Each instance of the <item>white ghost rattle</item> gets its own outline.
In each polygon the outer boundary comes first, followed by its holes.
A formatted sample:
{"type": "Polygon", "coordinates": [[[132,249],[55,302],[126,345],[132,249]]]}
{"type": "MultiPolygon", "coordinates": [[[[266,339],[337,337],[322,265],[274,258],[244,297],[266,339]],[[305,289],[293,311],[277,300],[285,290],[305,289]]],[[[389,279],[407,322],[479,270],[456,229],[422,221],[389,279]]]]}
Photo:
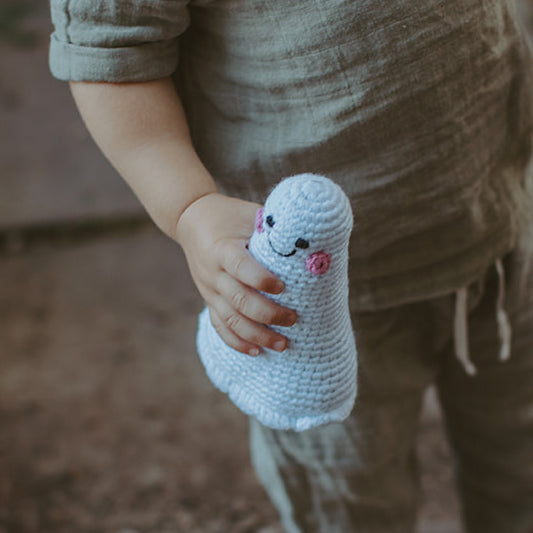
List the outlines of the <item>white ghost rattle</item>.
{"type": "Polygon", "coordinates": [[[221,390],[245,413],[255,417],[263,424],[272,428],[301,431],[332,422],[344,420],[352,410],[356,395],[356,350],[348,304],[348,248],[353,219],[350,203],[342,189],[328,178],[310,173],[285,178],[274,188],[257,214],[255,230],[249,242],[249,251],[254,258],[285,283],[285,290],[279,295],[264,294],[273,300],[298,312],[298,321],[291,327],[269,326],[289,339],[288,347],[281,353],[263,347],[260,356],[252,357],[237,351],[227,345],[212,326],[207,306],[200,314],[197,338],[197,348],[208,377],[221,390]]]}

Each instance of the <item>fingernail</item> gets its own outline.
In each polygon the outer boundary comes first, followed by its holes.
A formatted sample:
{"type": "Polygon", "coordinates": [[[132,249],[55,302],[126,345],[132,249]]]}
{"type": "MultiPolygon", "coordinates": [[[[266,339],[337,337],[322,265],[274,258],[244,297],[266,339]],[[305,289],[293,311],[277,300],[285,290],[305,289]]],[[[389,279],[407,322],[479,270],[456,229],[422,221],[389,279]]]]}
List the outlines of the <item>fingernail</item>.
{"type": "Polygon", "coordinates": [[[297,320],[297,316],[295,313],[291,313],[287,315],[286,314],[285,323],[289,326],[291,326],[295,324],[297,320]]]}
{"type": "Polygon", "coordinates": [[[276,341],[274,344],[274,349],[277,351],[283,351],[283,350],[285,347],[285,342],[283,341],[276,341]]]}
{"type": "Polygon", "coordinates": [[[251,348],[248,353],[252,356],[258,356],[259,354],[259,349],[255,348],[251,348]]]}
{"type": "Polygon", "coordinates": [[[279,293],[283,291],[285,286],[284,287],[284,283],[280,281],[276,281],[273,286],[273,290],[275,293],[279,293]]]}

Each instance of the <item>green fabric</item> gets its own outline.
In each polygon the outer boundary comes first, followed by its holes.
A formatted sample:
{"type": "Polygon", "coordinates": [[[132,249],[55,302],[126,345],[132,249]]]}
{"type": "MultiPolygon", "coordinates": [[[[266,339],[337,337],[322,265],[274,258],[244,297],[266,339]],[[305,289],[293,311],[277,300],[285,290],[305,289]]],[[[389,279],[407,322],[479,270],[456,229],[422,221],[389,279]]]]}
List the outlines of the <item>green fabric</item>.
{"type": "Polygon", "coordinates": [[[50,47],[50,67],[53,75],[62,80],[85,81],[134,82],[160,78],[174,73],[178,61],[178,37],[189,24],[189,16],[186,6],[187,2],[179,0],[147,1],[83,0],[51,0],[51,14],[54,27],[50,47]]]}
{"type": "Polygon", "coordinates": [[[373,0],[289,0],[285,2],[224,0],[150,0],[111,1],[51,0],[55,29],[50,50],[51,72],[60,79],[123,82],[153,79],[174,73],[198,154],[224,193],[262,202],[281,177],[304,172],[323,173],[341,185],[351,199],[355,220],[350,249],[352,306],[361,310],[378,309],[445,294],[478,278],[494,260],[511,249],[533,204],[525,186],[531,182],[532,110],[531,53],[517,23],[512,0],[437,0],[377,2],[373,0]]]}

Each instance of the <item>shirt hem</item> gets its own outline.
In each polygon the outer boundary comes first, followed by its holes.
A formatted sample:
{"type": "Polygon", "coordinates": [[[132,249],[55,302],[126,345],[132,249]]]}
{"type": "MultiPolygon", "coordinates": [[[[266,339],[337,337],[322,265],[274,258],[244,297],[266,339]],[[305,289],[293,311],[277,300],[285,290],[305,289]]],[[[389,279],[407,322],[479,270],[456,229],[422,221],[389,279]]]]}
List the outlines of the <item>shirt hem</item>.
{"type": "MultiPolygon", "coordinates": [[[[394,285],[389,281],[380,288],[372,289],[357,289],[357,282],[352,282],[349,296],[351,312],[357,312],[376,311],[425,300],[429,300],[451,294],[461,288],[483,279],[496,260],[511,252],[516,244],[514,239],[510,239],[508,232],[503,232],[495,243],[493,234],[489,247],[484,243],[485,249],[475,248],[476,261],[457,257],[448,259],[449,267],[445,269],[439,268],[438,273],[430,276],[422,274],[427,271],[427,265],[413,270],[404,276],[404,280],[398,280],[394,275],[394,285]]],[[[381,284],[379,278],[371,281],[373,287],[377,287],[381,284]]]]}

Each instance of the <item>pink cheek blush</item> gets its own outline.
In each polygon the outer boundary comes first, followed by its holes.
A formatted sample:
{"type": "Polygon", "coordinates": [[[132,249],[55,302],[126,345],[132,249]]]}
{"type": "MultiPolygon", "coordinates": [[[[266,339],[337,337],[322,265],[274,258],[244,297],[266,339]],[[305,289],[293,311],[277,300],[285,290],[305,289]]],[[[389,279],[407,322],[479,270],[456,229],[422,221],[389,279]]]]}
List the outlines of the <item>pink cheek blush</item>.
{"type": "Polygon", "coordinates": [[[316,252],[307,258],[305,264],[308,271],[315,275],[319,275],[323,274],[327,272],[330,266],[331,260],[331,255],[324,252],[316,252]]]}
{"type": "Polygon", "coordinates": [[[264,232],[263,221],[263,207],[262,207],[257,210],[255,218],[255,230],[259,233],[260,233],[264,232]]]}

